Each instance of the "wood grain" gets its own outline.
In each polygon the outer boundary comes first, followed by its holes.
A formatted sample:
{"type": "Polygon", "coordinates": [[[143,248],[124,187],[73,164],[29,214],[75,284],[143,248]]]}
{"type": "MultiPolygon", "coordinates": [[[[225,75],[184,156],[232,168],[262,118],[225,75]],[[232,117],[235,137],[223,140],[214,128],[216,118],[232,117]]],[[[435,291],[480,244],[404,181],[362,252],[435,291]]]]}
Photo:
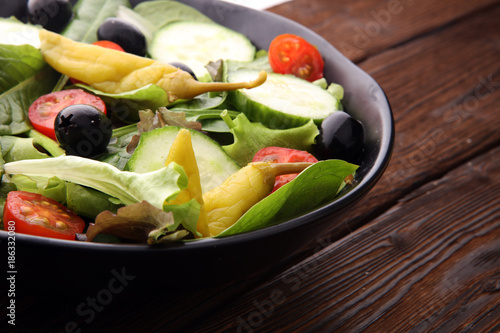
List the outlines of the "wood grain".
{"type": "Polygon", "coordinates": [[[436,33],[379,54],[359,64],[363,69],[373,76],[385,91],[393,109],[396,131],[395,147],[391,161],[383,177],[370,193],[350,210],[332,218],[330,230],[319,236],[312,246],[304,249],[304,256],[308,255],[320,244],[328,244],[355,230],[375,216],[394,204],[402,197],[424,184],[435,179],[479,154],[500,144],[500,118],[497,113],[500,96],[500,64],[496,61],[500,48],[499,32],[500,28],[500,5],[493,9],[476,16],[469,16],[460,23],[450,25],[436,33]]]}
{"type": "Polygon", "coordinates": [[[409,0],[359,0],[346,2],[342,1],[324,1],[294,0],[292,4],[284,4],[271,8],[270,11],[289,18],[311,28],[326,39],[347,57],[355,62],[358,62],[382,51],[391,48],[432,32],[446,25],[483,10],[499,4],[497,0],[487,0],[469,1],[465,0],[451,1],[441,1],[423,0],[419,1],[409,0]]]}
{"type": "Polygon", "coordinates": [[[210,331],[233,331],[284,332],[294,330],[313,332],[391,332],[462,331],[469,329],[476,332],[485,332],[500,326],[500,196],[500,166],[498,159],[500,148],[496,148],[452,171],[438,180],[427,184],[405,198],[370,224],[337,242],[262,286],[235,301],[210,320],[195,328],[210,331]]]}

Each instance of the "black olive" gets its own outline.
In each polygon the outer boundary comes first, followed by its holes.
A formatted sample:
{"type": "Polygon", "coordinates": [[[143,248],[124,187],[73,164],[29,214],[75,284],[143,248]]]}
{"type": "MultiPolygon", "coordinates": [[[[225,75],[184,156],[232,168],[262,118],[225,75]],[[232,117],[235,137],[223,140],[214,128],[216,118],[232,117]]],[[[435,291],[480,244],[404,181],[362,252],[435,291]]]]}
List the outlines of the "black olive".
{"type": "Polygon", "coordinates": [[[73,14],[72,9],[72,4],[67,0],[29,0],[27,4],[27,9],[28,19],[31,23],[40,25],[49,31],[60,32],[66,26],[72,17],[73,14]]]}
{"type": "Polygon", "coordinates": [[[362,123],[352,117],[344,111],[336,111],[325,119],[323,121],[320,128],[320,135],[316,138],[315,151],[316,156],[321,159],[340,159],[352,163],[357,163],[361,157],[364,145],[365,131],[362,123]]]}
{"type": "Polygon", "coordinates": [[[91,157],[105,152],[111,138],[112,133],[111,120],[100,110],[93,106],[84,104],[73,104],[61,110],[56,117],[54,125],[57,140],[62,148],[65,149],[68,155],[76,155],[84,157],[91,157]]]}
{"type": "Polygon", "coordinates": [[[196,81],[197,79],[197,78],[192,69],[188,66],[182,63],[178,62],[171,62],[169,64],[184,71],[189,73],[196,81]]]}
{"type": "Polygon", "coordinates": [[[137,27],[126,21],[118,18],[108,18],[102,23],[98,29],[97,34],[98,39],[111,41],[121,46],[126,52],[141,56],[145,56],[147,51],[147,43],[144,35],[137,27]]]}

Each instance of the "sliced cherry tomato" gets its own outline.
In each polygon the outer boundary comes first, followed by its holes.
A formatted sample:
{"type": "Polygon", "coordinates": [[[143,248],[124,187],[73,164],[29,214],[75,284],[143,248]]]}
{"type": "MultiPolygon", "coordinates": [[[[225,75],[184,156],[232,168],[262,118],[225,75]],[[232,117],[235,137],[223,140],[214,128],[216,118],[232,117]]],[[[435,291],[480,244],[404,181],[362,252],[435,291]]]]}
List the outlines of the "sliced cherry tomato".
{"type": "Polygon", "coordinates": [[[77,215],[61,204],[52,199],[39,194],[22,191],[12,191],[8,193],[4,209],[3,217],[4,229],[9,231],[9,227],[15,226],[15,233],[29,234],[46,237],[73,240],[75,239],[75,234],[83,232],[86,223],[77,215]]]}
{"type": "MultiPolygon", "coordinates": [[[[318,161],[314,156],[306,151],[299,150],[287,148],[277,147],[271,146],[273,147],[267,147],[260,150],[256,153],[253,159],[253,162],[262,161],[275,163],[312,162],[314,163],[318,161]]],[[[286,184],[295,178],[299,174],[290,174],[286,175],[283,175],[276,177],[273,192],[282,186],[286,184]]]]}
{"type": "Polygon", "coordinates": [[[68,106],[76,104],[86,104],[94,106],[106,114],[106,106],[103,100],[97,96],[86,92],[80,89],[71,89],[69,90],[63,90],[47,94],[40,97],[31,105],[28,112],[30,121],[35,129],[45,135],[55,140],[54,122],[57,115],[62,109],[68,106]]]}
{"type": "Polygon", "coordinates": [[[121,46],[114,42],[105,40],[101,40],[93,43],[93,45],[97,45],[103,47],[116,50],[118,51],[125,52],[123,48],[121,46]]]}
{"type": "Polygon", "coordinates": [[[284,74],[291,74],[311,82],[319,79],[323,77],[324,62],[317,48],[301,37],[291,34],[284,34],[278,36],[271,42],[268,55],[270,64],[275,73],[284,74]]]}

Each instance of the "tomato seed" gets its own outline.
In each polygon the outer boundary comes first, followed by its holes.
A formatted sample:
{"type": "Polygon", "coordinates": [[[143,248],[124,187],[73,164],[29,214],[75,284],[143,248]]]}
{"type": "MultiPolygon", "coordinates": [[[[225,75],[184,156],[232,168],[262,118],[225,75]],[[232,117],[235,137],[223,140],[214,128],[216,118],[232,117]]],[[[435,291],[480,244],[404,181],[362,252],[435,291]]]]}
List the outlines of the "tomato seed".
{"type": "Polygon", "coordinates": [[[60,229],[64,230],[68,228],[67,224],[61,221],[56,221],[55,226],[59,229],[60,229]]]}
{"type": "Polygon", "coordinates": [[[34,212],[34,211],[31,207],[23,206],[22,206],[20,210],[21,214],[26,216],[29,215],[33,214],[34,212]]]}
{"type": "Polygon", "coordinates": [[[42,217],[32,217],[34,218],[30,218],[30,223],[38,224],[49,225],[49,220],[46,218],[42,217]]]}

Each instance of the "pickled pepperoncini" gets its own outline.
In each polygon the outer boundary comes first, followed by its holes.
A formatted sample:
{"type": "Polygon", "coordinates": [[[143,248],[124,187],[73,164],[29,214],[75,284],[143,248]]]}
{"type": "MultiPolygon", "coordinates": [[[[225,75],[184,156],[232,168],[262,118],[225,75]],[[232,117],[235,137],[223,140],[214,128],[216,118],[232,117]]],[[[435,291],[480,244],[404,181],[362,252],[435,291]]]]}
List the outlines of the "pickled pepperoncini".
{"type": "Polygon", "coordinates": [[[223,91],[258,87],[267,80],[267,73],[263,70],[254,81],[233,83],[215,82],[198,82],[190,74],[171,65],[148,58],[89,44],[74,41],[59,34],[42,29],[39,34],[41,43],[40,48],[45,61],[57,71],[103,92],[115,94],[136,90],[150,84],[154,84],[162,88],[167,92],[169,104],[179,99],[188,99],[193,98],[203,93],[215,91],[223,91]]]}
{"type": "Polygon", "coordinates": [[[279,163],[255,162],[249,164],[238,171],[225,180],[221,185],[203,194],[203,199],[207,216],[208,233],[203,236],[215,236],[231,226],[247,211],[254,205],[271,193],[276,176],[287,174],[299,173],[312,164],[307,162],[293,163],[279,163]]]}

